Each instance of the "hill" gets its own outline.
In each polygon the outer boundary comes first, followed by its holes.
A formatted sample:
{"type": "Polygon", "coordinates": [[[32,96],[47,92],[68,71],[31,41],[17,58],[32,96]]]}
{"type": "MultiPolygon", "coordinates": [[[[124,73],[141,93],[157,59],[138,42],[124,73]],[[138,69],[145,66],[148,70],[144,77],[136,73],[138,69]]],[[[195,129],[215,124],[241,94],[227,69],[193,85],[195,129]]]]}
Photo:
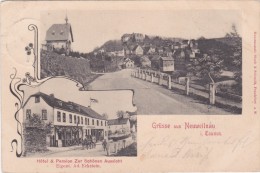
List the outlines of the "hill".
{"type": "Polygon", "coordinates": [[[70,56],[61,55],[54,52],[46,51],[45,50],[41,50],[41,77],[43,78],[51,76],[66,76],[76,80],[80,82],[85,85],[86,85],[97,77],[99,76],[91,73],[90,64],[89,60],[82,58],[68,57],[70,56]]]}

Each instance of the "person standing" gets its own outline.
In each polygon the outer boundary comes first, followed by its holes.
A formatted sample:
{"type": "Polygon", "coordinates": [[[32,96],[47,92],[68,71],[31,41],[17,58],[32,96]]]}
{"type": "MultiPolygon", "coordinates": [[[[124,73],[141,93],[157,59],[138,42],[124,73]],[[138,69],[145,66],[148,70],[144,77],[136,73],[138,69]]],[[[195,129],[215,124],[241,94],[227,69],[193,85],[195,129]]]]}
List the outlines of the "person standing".
{"type": "Polygon", "coordinates": [[[102,144],[104,151],[105,151],[107,147],[107,142],[105,138],[102,143],[102,144]]]}

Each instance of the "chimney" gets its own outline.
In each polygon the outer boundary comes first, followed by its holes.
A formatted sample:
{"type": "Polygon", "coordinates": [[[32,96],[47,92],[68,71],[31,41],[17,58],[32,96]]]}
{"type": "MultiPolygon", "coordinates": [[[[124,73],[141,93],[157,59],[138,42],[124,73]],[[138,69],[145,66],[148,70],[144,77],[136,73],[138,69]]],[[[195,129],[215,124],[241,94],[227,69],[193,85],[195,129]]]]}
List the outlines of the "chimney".
{"type": "Polygon", "coordinates": [[[50,95],[51,98],[55,98],[53,93],[51,94],[50,95]]]}

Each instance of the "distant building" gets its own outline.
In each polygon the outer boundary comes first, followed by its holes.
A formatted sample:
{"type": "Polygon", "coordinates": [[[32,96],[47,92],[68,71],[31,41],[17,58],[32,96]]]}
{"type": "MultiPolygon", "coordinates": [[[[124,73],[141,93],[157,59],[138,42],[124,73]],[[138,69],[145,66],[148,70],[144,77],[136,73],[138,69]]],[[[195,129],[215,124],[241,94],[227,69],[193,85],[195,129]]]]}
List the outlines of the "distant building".
{"type": "Polygon", "coordinates": [[[72,28],[70,23],[68,23],[68,18],[66,17],[65,19],[66,23],[64,24],[54,24],[47,30],[46,35],[46,45],[47,49],[53,51],[53,50],[58,51],[62,53],[66,53],[68,56],[71,50],[71,43],[74,41],[73,36],[72,28]]]}
{"type": "Polygon", "coordinates": [[[169,72],[174,71],[174,59],[171,57],[160,57],[160,71],[165,72],[169,72]]]}
{"type": "Polygon", "coordinates": [[[134,68],[134,61],[130,60],[132,59],[126,58],[123,63],[123,68],[134,68]]]}
{"type": "Polygon", "coordinates": [[[143,55],[144,53],[143,48],[139,45],[137,45],[133,48],[132,53],[135,55],[143,55]]]}
{"type": "Polygon", "coordinates": [[[157,46],[156,51],[159,55],[163,54],[163,50],[164,52],[163,47],[158,47],[157,46]]]}
{"type": "Polygon", "coordinates": [[[73,102],[66,102],[54,97],[54,94],[48,95],[40,92],[30,96],[23,106],[23,121],[26,127],[30,118],[35,114],[41,116],[42,120],[46,123],[51,123],[53,130],[51,134],[47,136],[46,142],[48,146],[59,147],[64,147],[74,145],[88,135],[94,137],[98,140],[102,140],[108,137],[107,128],[107,120],[102,116],[93,110],[89,107],[86,107],[73,102]]]}
{"type": "Polygon", "coordinates": [[[183,40],[181,44],[180,48],[184,48],[188,47],[189,43],[188,45],[189,41],[190,40],[183,40]]]}
{"type": "Polygon", "coordinates": [[[105,51],[107,55],[111,56],[115,56],[124,57],[125,55],[125,51],[123,46],[121,45],[115,45],[115,46],[107,48],[105,48],[105,51]]]}
{"type": "Polygon", "coordinates": [[[143,42],[144,38],[144,35],[140,33],[133,33],[132,36],[135,42],[143,42]]]}
{"type": "Polygon", "coordinates": [[[176,42],[172,45],[174,50],[176,50],[180,48],[181,48],[181,43],[177,42],[176,42]]]}
{"type": "Polygon", "coordinates": [[[132,37],[132,34],[125,34],[121,37],[121,41],[124,43],[128,42],[132,37]]]}
{"type": "Polygon", "coordinates": [[[130,134],[130,122],[129,118],[120,118],[116,119],[112,119],[108,120],[108,130],[110,134],[120,133],[129,134],[130,134]]]}
{"type": "Polygon", "coordinates": [[[153,46],[147,46],[143,48],[144,50],[144,55],[148,55],[153,54],[156,52],[156,48],[153,46]]]}
{"type": "Polygon", "coordinates": [[[171,48],[169,47],[164,47],[163,50],[163,54],[168,57],[171,57],[173,54],[173,52],[171,48]]]}

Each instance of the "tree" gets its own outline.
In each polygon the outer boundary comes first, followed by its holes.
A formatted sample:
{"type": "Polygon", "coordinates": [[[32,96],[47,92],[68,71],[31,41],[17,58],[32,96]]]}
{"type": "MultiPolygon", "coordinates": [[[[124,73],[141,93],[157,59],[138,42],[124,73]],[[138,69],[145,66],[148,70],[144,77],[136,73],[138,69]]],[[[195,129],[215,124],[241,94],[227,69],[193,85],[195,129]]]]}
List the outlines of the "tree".
{"type": "Polygon", "coordinates": [[[192,63],[187,65],[187,69],[189,73],[199,77],[202,78],[210,80],[211,83],[215,83],[215,80],[221,76],[221,72],[223,67],[223,60],[222,60],[216,55],[212,55],[204,54],[192,63]]]}
{"type": "Polygon", "coordinates": [[[124,116],[125,112],[121,110],[119,111],[117,111],[117,117],[120,119],[124,118],[124,116]]]}

